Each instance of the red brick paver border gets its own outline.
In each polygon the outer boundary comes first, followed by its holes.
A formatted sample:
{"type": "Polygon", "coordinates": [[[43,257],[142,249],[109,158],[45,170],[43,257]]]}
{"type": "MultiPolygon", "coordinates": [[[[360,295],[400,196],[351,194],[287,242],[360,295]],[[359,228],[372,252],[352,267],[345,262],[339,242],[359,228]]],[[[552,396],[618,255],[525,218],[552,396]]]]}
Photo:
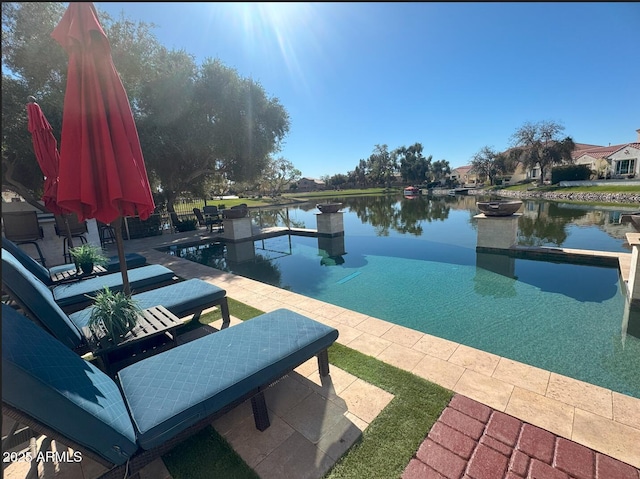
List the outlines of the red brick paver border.
{"type": "Polygon", "coordinates": [[[534,426],[461,395],[456,394],[433,427],[404,471],[401,479],[640,479],[640,469],[534,426]]]}

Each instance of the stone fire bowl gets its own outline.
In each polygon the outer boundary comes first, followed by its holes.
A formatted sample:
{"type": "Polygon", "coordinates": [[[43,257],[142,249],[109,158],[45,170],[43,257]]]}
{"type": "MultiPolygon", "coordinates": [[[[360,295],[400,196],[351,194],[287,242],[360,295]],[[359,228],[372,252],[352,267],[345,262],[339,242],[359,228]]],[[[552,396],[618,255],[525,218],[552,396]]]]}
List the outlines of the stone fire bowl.
{"type": "Polygon", "coordinates": [[[509,216],[517,212],[522,205],[522,201],[516,200],[512,201],[500,201],[478,202],[476,203],[479,210],[487,216],[509,216]]]}
{"type": "Polygon", "coordinates": [[[342,206],[342,203],[325,203],[323,204],[317,204],[316,206],[320,211],[322,213],[335,213],[339,211],[342,206]]]}

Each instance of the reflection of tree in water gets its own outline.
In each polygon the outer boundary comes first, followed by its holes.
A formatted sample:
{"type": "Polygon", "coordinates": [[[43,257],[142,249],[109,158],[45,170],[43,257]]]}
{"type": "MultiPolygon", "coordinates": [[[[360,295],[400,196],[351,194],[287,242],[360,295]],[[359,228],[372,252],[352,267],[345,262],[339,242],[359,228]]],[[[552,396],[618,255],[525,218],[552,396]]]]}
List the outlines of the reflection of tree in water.
{"type": "Polygon", "coordinates": [[[225,271],[268,284],[285,289],[289,289],[281,285],[281,272],[277,265],[266,257],[256,252],[255,259],[249,261],[238,263],[227,262],[227,268],[225,271]]]}
{"type": "Polygon", "coordinates": [[[225,246],[221,243],[214,243],[186,248],[179,253],[179,256],[192,261],[212,267],[219,270],[235,274],[279,287],[281,282],[281,273],[277,265],[264,256],[256,253],[255,258],[249,261],[241,262],[228,261],[225,256],[225,246]]]}
{"type": "Polygon", "coordinates": [[[422,221],[431,222],[435,220],[443,221],[449,217],[450,206],[444,201],[422,196],[412,199],[402,198],[399,202],[397,197],[388,195],[384,196],[343,197],[339,200],[364,223],[373,225],[378,236],[388,236],[391,230],[403,233],[419,236],[423,233],[422,221]]]}
{"type": "Polygon", "coordinates": [[[284,226],[290,228],[305,228],[305,225],[303,221],[294,220],[289,217],[287,208],[276,208],[272,209],[259,209],[257,220],[261,228],[284,226]]]}
{"type": "Polygon", "coordinates": [[[550,243],[560,247],[566,241],[567,237],[566,226],[582,216],[586,215],[584,211],[572,209],[560,208],[554,203],[548,203],[548,212],[544,211],[544,203],[540,202],[526,202],[525,207],[526,211],[531,211],[535,209],[535,215],[523,215],[519,220],[519,231],[518,236],[519,244],[527,246],[539,246],[550,243]]]}

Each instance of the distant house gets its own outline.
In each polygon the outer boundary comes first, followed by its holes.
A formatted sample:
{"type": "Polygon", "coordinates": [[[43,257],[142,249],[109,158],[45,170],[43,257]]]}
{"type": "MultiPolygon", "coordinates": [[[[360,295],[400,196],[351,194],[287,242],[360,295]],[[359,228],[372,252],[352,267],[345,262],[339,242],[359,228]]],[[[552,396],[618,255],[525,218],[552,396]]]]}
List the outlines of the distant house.
{"type": "MultiPolygon", "coordinates": [[[[638,136],[637,142],[605,146],[580,143],[575,143],[575,148],[572,154],[573,163],[587,165],[599,178],[626,178],[631,176],[640,177],[640,128],[636,132],[638,136]]],[[[540,168],[536,167],[524,170],[520,165],[512,175],[511,183],[525,179],[538,180],[540,175],[540,168]]],[[[546,181],[551,178],[551,168],[545,172],[546,181]]]]}
{"type": "Polygon", "coordinates": [[[476,173],[471,165],[467,165],[452,169],[449,177],[452,181],[457,183],[463,186],[470,187],[475,187],[478,182],[478,178],[476,173]]]}
{"type": "Polygon", "coordinates": [[[324,181],[316,179],[304,177],[300,179],[297,183],[297,191],[314,191],[323,190],[327,187],[324,181]]]}
{"type": "Polygon", "coordinates": [[[628,176],[633,175],[636,177],[640,177],[640,130],[638,130],[639,142],[631,143],[622,146],[608,157],[611,162],[611,170],[614,177],[627,175],[628,176]]]}

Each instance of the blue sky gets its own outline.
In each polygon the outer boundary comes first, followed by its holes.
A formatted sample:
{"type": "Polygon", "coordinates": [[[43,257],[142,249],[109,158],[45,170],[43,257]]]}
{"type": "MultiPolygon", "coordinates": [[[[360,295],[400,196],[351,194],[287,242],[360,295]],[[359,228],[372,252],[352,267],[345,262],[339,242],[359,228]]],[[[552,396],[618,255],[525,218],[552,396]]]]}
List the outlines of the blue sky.
{"type": "Polygon", "coordinates": [[[157,24],[154,33],[167,48],[184,49],[200,62],[207,57],[219,59],[226,65],[261,83],[269,97],[277,97],[290,115],[291,127],[279,155],[289,159],[305,176],[317,178],[353,170],[360,160],[368,158],[376,144],[386,144],[391,149],[420,142],[433,160],[447,159],[452,167],[465,165],[485,145],[500,151],[509,147],[511,134],[524,123],[553,120],[565,126],[564,134],[581,143],[604,145],[635,142],[640,124],[640,61],[640,3],[184,3],[95,2],[96,6],[114,16],[157,24]]]}

